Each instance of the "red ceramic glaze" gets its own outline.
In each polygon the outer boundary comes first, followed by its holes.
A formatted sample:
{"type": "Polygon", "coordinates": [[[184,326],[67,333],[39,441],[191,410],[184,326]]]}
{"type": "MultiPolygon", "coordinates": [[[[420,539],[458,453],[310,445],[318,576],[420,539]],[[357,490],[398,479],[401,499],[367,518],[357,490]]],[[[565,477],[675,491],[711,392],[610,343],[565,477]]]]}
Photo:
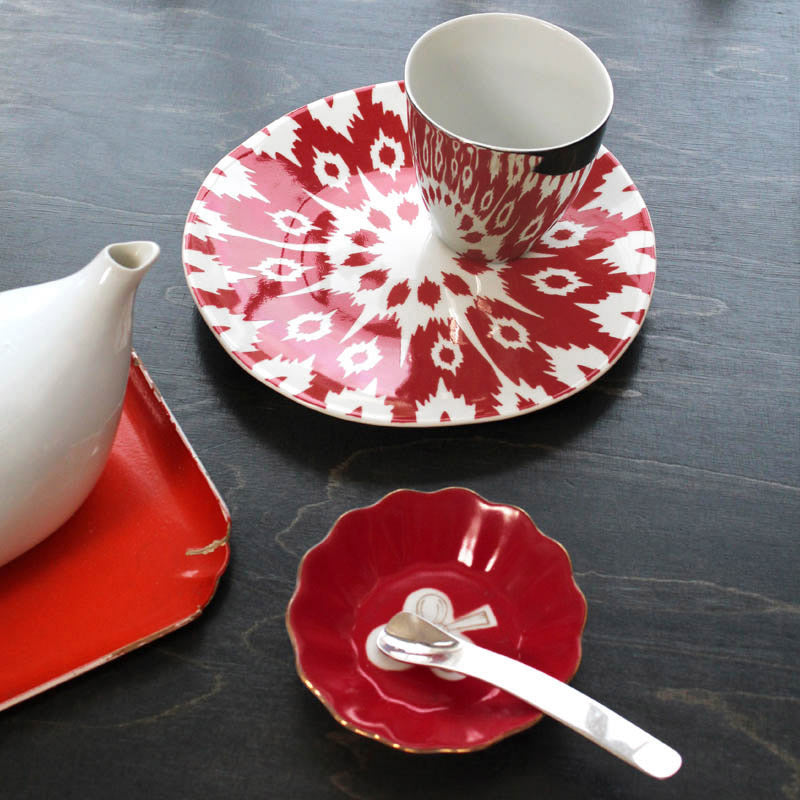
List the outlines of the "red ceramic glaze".
{"type": "Polygon", "coordinates": [[[593,166],[592,162],[560,174],[544,174],[536,171],[543,157],[539,155],[494,150],[449,136],[423,116],[413,104],[408,103],[409,139],[418,156],[415,165],[422,198],[427,208],[448,221],[447,229],[458,239],[449,244],[475,261],[490,257],[495,260],[505,261],[529,250],[540,236],[552,226],[575,199],[593,166]]]}
{"type": "Polygon", "coordinates": [[[228,561],[229,513],[139,360],[134,355],[120,423],[107,465],[96,487],[74,516],[48,539],[0,569],[0,710],[108,661],[195,619],[212,597],[228,561]]]}
{"type": "MultiPolygon", "coordinates": [[[[655,276],[655,240],[645,203],[621,164],[602,148],[572,205],[526,256],[502,265],[457,255],[434,236],[412,163],[403,83],[392,82],[343,93],[317,101],[271,123],[223,158],[207,177],[192,204],[185,227],[183,256],[186,278],[202,315],[228,353],[250,374],[295,401],[328,414],[365,423],[401,426],[438,426],[504,419],[545,407],[578,392],[610,369],[637,335],[649,304],[655,276]]],[[[548,183],[548,204],[575,187],[557,177],[537,176],[548,183]]],[[[495,191],[483,180],[480,196],[470,197],[472,206],[496,205],[495,191]]],[[[526,180],[514,165],[505,166],[505,180],[526,180]]],[[[435,201],[461,203],[462,199],[436,194],[435,201]]],[[[463,225],[480,225],[471,216],[463,225]]]]}
{"type": "Polygon", "coordinates": [[[310,550],[301,562],[296,589],[286,615],[300,677],[340,723],[354,731],[397,748],[418,752],[460,752],[482,748],[541,719],[539,710],[498,689],[480,681],[422,667],[408,667],[383,656],[374,645],[375,632],[400,610],[412,610],[470,638],[477,644],[530,664],[565,682],[572,678],[579,664],[587,603],[574,581],[569,557],[561,545],[543,534],[520,508],[488,502],[467,489],[452,488],[430,493],[399,489],[374,505],[343,514],[322,542],[310,550]]]}

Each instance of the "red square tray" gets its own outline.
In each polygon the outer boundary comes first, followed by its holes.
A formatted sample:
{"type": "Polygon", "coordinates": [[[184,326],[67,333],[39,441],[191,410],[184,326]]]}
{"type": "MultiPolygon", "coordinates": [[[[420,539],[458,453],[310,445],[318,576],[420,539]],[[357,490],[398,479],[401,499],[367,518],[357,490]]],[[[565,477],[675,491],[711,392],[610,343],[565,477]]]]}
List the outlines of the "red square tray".
{"type": "Polygon", "coordinates": [[[211,599],[228,562],[230,519],[228,510],[138,357],[134,353],[121,420],[107,466],[94,490],[75,515],[52,536],[0,570],[0,711],[174,630],[196,618],[211,599]]]}

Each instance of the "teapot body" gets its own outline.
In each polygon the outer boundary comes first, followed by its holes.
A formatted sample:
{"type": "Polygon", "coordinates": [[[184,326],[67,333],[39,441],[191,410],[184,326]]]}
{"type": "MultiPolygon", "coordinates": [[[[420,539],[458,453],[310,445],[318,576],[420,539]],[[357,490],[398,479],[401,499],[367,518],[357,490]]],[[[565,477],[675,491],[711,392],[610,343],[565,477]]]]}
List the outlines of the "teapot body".
{"type": "Polygon", "coordinates": [[[105,247],[87,266],[66,278],[0,293],[0,526],[0,565],[8,562],[55,531],[78,509],[96,484],[108,458],[122,410],[130,362],[133,301],[138,284],[158,255],[158,246],[150,242],[126,242],[105,247]]]}

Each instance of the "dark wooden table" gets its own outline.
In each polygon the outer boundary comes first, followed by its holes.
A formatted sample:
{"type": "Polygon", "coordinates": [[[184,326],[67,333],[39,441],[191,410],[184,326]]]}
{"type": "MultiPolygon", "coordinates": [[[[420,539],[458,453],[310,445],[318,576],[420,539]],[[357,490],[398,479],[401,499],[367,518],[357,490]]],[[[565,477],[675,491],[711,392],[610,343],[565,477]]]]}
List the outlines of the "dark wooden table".
{"type": "Polygon", "coordinates": [[[617,366],[591,388],[556,406],[506,422],[433,430],[376,428],[326,417],[291,402],[246,375],[223,351],[198,315],[183,278],[180,251],[184,218],[200,182],[221,156],[267,123],[298,106],[334,92],[401,77],[405,54],[419,33],[448,17],[497,7],[487,2],[313,0],[307,3],[8,0],[0,5],[0,290],[66,275],[110,241],[149,237],[162,245],[162,258],[139,289],[134,345],[233,512],[232,561],[208,610],[190,626],[0,715],[0,798],[216,797],[800,798],[800,636],[798,594],[798,189],[798,7],[787,0],[686,0],[680,3],[507,0],[503,9],[544,17],[582,36],[607,63],[618,95],[606,142],[637,182],[655,222],[659,262],[654,302],[641,334],[617,366]],[[677,776],[662,784],[648,779],[549,719],[484,751],[466,756],[401,754],[344,730],[298,680],[283,619],[299,560],[345,510],[372,503],[398,486],[428,490],[465,485],[491,500],[519,505],[568,549],[589,606],[583,662],[573,683],[678,747],[686,762],[677,776]]]}

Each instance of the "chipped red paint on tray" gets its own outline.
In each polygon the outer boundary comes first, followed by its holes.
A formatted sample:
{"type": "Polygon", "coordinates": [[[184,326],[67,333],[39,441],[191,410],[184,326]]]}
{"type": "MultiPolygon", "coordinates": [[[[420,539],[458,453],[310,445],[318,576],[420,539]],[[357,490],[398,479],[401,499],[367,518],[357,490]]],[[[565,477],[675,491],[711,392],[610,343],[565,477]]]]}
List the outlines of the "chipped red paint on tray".
{"type": "Polygon", "coordinates": [[[139,360],[134,355],[121,421],[107,466],[91,496],[66,524],[40,545],[0,569],[0,710],[146,643],[194,619],[211,599],[229,558],[228,536],[230,521],[228,511],[139,360]]]}

